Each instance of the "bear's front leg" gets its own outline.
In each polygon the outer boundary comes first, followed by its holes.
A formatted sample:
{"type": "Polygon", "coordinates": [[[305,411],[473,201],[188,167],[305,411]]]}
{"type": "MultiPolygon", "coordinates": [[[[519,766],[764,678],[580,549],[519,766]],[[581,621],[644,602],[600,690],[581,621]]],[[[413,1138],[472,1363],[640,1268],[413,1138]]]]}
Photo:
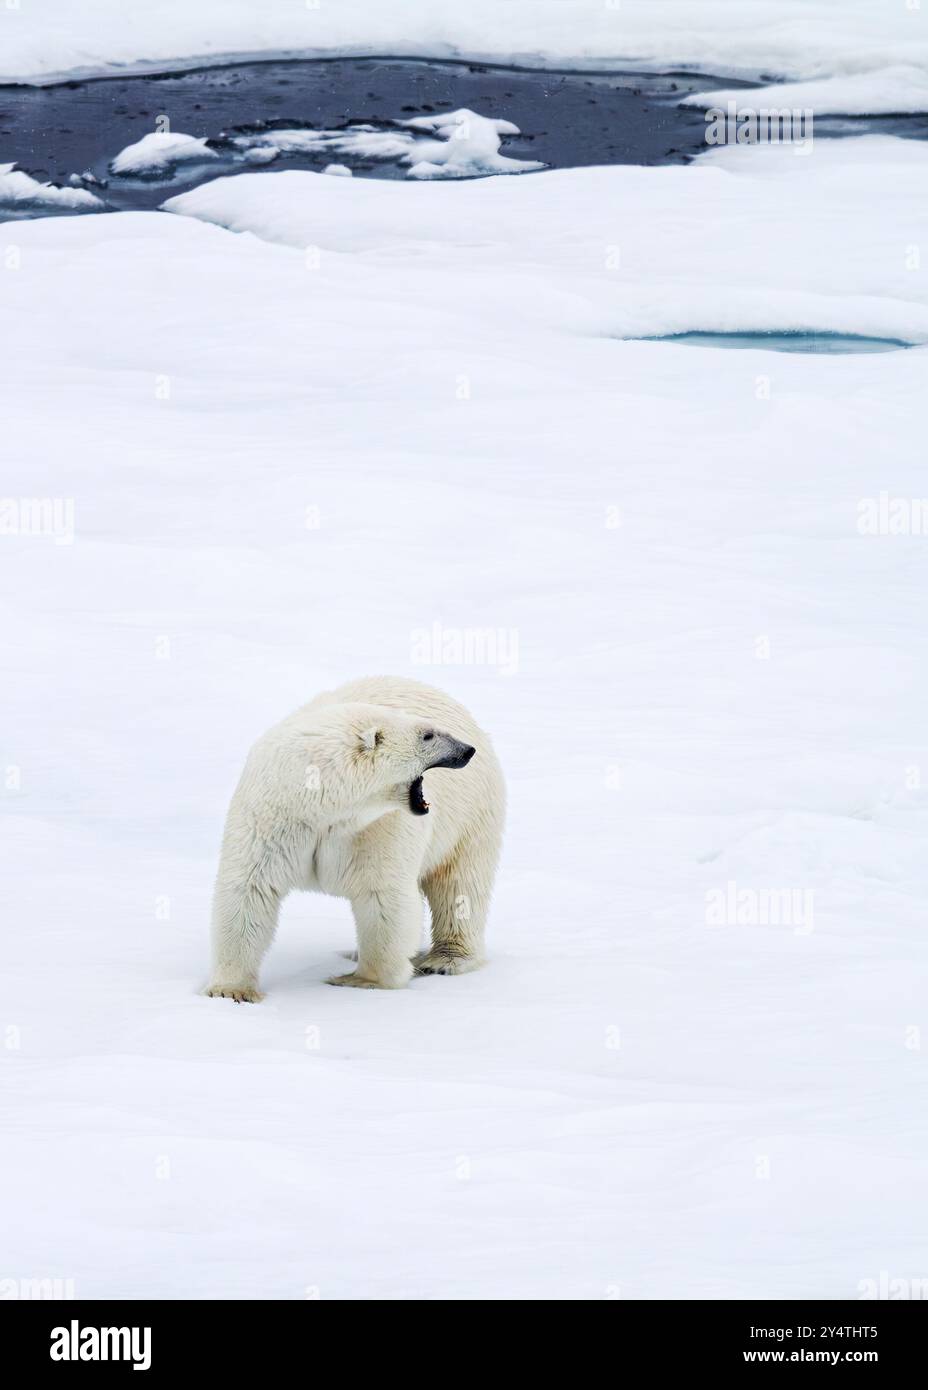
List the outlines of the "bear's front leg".
{"type": "Polygon", "coordinates": [[[266,850],[250,862],[233,835],[227,836],[214,894],[212,933],[213,960],[210,983],[205,992],[208,996],[227,998],[237,1002],[260,1002],[263,996],[259,988],[259,967],[276,931],[281,899],[289,887],[280,856],[266,850]]]}
{"type": "Polygon", "coordinates": [[[395,989],[404,987],[414,975],[411,960],[421,941],[423,903],[416,883],[404,888],[393,888],[367,892],[351,899],[358,937],[358,965],[356,971],[328,979],[329,984],[361,988],[395,989]]]}

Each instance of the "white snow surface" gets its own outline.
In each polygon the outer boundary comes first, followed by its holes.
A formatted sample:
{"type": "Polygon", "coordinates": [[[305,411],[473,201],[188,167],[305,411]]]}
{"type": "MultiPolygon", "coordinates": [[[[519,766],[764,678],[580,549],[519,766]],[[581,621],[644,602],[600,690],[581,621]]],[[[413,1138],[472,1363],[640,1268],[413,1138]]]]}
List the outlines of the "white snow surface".
{"type": "Polygon", "coordinates": [[[177,132],[152,132],[122,150],[110,162],[111,173],[123,176],[169,176],[178,166],[210,162],[218,157],[216,152],[207,145],[206,139],[177,132]]]}
{"type": "Polygon", "coordinates": [[[288,172],[223,179],[170,202],[173,211],[17,223],[18,269],[0,276],[9,353],[0,385],[9,498],[73,499],[74,535],[16,535],[16,505],[3,507],[5,911],[1,1136],[4,1277],[74,1277],[77,1296],[320,1298],[857,1297],[861,1280],[924,1276],[928,1246],[917,1195],[925,1190],[924,1027],[926,537],[858,533],[860,499],[922,495],[927,349],[826,359],[621,340],[631,332],[790,324],[925,337],[927,284],[908,252],[926,242],[923,147],[877,138],[816,145],[812,158],[756,147],[688,167],[583,169],[518,179],[415,185],[288,172]],[[493,733],[509,779],[509,822],[484,971],[379,994],[325,986],[353,936],[346,904],[293,896],[265,969],[266,1003],[243,1008],[197,995],[206,974],[209,900],[223,816],[247,746],[269,724],[322,688],[377,670],[413,675],[450,689],[493,733]],[[814,894],[812,927],[706,924],[706,894],[729,885],[814,894]],[[519,666],[414,664],[412,641],[433,628],[517,633],[519,666]]]}
{"type": "Polygon", "coordinates": [[[326,0],[315,6],[288,0],[163,0],[156,6],[145,0],[42,0],[41,4],[1,10],[2,39],[0,80],[49,81],[61,76],[223,62],[232,57],[361,55],[365,54],[479,59],[524,65],[608,69],[695,69],[720,75],[810,77],[871,72],[906,65],[928,68],[926,9],[891,0],[659,0],[620,0],[504,0],[406,0],[398,7],[377,0],[326,0]]]}
{"type": "Polygon", "coordinates": [[[70,187],[60,187],[50,183],[42,183],[24,171],[16,169],[15,163],[0,164],[0,217],[32,216],[43,211],[101,211],[104,206],[102,200],[85,189],[70,187]]]}

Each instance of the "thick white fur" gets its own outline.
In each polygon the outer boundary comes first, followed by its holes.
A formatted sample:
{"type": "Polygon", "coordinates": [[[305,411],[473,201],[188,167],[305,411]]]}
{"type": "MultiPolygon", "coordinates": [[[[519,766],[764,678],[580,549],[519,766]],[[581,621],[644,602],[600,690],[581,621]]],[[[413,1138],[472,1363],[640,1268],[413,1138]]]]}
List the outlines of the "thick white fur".
{"type": "Polygon", "coordinates": [[[281,900],[296,888],[350,899],[357,929],[358,963],[355,972],[334,978],[329,983],[370,988],[400,988],[414,973],[460,973],[482,965],[485,921],[497,863],[504,817],[505,790],[501,771],[488,737],[462,706],[438,690],[398,677],[362,679],[321,695],[271,729],[251,749],[228,812],[213,903],[213,970],[208,993],[243,1001],[259,1001],[259,966],[275,932],[281,900]],[[475,747],[476,754],[464,768],[428,768],[443,735],[475,747]],[[423,772],[429,815],[417,816],[409,810],[409,784],[423,772]],[[419,956],[423,893],[430,904],[432,923],[432,948],[419,956]]]}

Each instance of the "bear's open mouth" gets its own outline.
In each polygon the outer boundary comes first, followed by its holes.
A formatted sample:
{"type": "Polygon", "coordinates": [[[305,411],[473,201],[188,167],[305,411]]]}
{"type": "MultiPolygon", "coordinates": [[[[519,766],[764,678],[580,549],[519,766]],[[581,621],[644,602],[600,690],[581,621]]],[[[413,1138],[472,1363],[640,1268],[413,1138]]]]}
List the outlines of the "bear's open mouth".
{"type": "Polygon", "coordinates": [[[420,815],[429,814],[429,803],[424,799],[423,790],[423,777],[419,776],[411,784],[409,788],[409,806],[413,814],[420,815]]]}

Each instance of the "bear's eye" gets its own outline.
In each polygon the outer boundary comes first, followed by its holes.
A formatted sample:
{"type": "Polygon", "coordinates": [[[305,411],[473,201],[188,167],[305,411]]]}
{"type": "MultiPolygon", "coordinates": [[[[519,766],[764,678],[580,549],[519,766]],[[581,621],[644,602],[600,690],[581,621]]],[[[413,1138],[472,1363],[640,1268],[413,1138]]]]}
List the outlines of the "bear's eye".
{"type": "Polygon", "coordinates": [[[427,732],[423,734],[423,741],[431,741],[434,737],[434,732],[427,732]]]}
{"type": "Polygon", "coordinates": [[[375,747],[379,747],[383,742],[384,736],[382,731],[377,731],[374,737],[374,741],[375,747]]]}

